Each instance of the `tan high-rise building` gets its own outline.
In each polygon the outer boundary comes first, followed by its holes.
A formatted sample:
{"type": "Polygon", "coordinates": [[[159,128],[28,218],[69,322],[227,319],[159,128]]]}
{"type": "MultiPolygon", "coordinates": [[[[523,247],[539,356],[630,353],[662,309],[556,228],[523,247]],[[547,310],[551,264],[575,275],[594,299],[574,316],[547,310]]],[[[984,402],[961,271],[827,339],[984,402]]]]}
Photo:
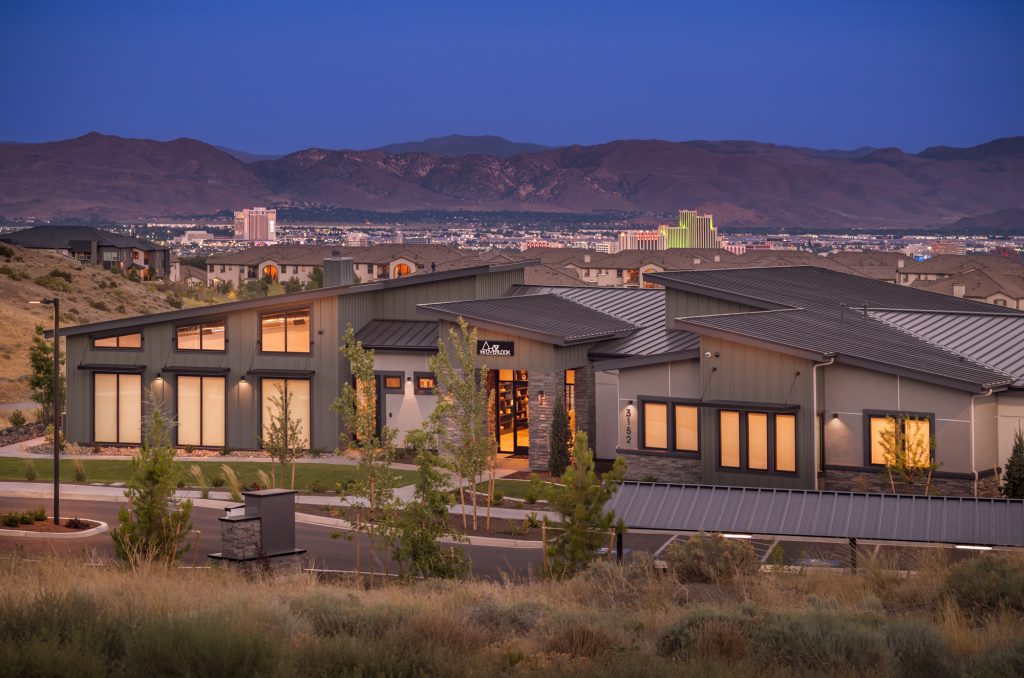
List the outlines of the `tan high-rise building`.
{"type": "Polygon", "coordinates": [[[276,210],[263,207],[253,207],[234,212],[234,239],[239,240],[264,241],[276,241],[276,210]]]}

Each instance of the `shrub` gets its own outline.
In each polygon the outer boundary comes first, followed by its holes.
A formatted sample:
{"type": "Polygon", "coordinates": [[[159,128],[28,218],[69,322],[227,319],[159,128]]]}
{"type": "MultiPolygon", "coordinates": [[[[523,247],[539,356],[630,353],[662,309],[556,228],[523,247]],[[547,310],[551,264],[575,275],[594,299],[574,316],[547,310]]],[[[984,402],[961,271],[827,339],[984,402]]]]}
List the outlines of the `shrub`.
{"type": "Polygon", "coordinates": [[[111,310],[104,300],[90,300],[89,305],[94,309],[106,312],[111,310]]]}
{"type": "Polygon", "coordinates": [[[536,473],[531,473],[529,481],[526,489],[524,492],[524,499],[527,504],[535,504],[544,494],[544,485],[540,478],[536,473]]]}
{"type": "Polygon", "coordinates": [[[13,257],[15,251],[11,247],[5,244],[0,244],[0,256],[8,258],[13,257]]]}
{"type": "Polygon", "coordinates": [[[25,425],[26,421],[24,414],[20,410],[16,409],[10,414],[9,418],[9,422],[11,426],[18,427],[25,425]]]}
{"type": "Polygon", "coordinates": [[[72,460],[72,462],[75,478],[76,483],[82,483],[86,482],[86,473],[83,461],[77,458],[72,460]]]}
{"type": "Polygon", "coordinates": [[[751,647],[758,661],[786,667],[790,670],[801,669],[820,675],[833,673],[865,675],[869,672],[884,675],[888,674],[890,657],[887,645],[881,633],[862,624],[827,611],[813,611],[805,614],[784,614],[771,616],[758,625],[753,632],[751,647]]]}
{"type": "Polygon", "coordinates": [[[536,512],[531,512],[524,517],[523,524],[526,529],[540,528],[541,522],[536,512]]]}
{"type": "Polygon", "coordinates": [[[28,512],[33,518],[34,521],[39,522],[46,520],[47,516],[47,510],[43,507],[38,507],[28,512]]]}
{"type": "Polygon", "coordinates": [[[57,268],[53,268],[47,275],[54,278],[59,278],[64,280],[69,283],[73,282],[71,273],[61,269],[57,268]]]}
{"type": "Polygon", "coordinates": [[[4,513],[0,519],[4,526],[12,528],[17,527],[20,523],[20,514],[17,512],[10,512],[4,513]]]}
{"type": "Polygon", "coordinates": [[[971,678],[989,678],[999,676],[1019,676],[1024,675],[1024,641],[1019,641],[1011,645],[993,648],[974,657],[972,661],[967,664],[965,674],[971,678]]]}
{"type": "Polygon", "coordinates": [[[65,524],[68,528],[75,529],[85,529],[89,527],[89,523],[86,522],[76,517],[68,519],[65,524]]]}
{"type": "Polygon", "coordinates": [[[23,512],[18,514],[19,518],[19,523],[22,525],[29,525],[34,524],[35,520],[31,512],[23,512]]]}
{"type": "Polygon", "coordinates": [[[213,477],[210,484],[216,488],[220,488],[224,486],[226,481],[223,474],[219,473],[213,477]]]}
{"type": "Polygon", "coordinates": [[[520,601],[509,604],[503,604],[493,598],[486,598],[478,605],[472,608],[469,613],[469,620],[471,624],[478,625],[489,631],[502,635],[522,635],[532,630],[537,623],[540,616],[537,604],[526,601],[520,601]]]}
{"type": "Polygon", "coordinates": [[[29,458],[30,459],[25,459],[25,467],[24,471],[25,477],[27,481],[32,482],[36,480],[38,476],[33,460],[29,458]]]}
{"type": "Polygon", "coordinates": [[[673,543],[666,552],[666,560],[670,568],[681,583],[708,582],[719,584],[733,582],[738,576],[756,573],[759,569],[759,562],[751,545],[745,541],[725,538],[719,534],[699,534],[691,537],[685,543],[673,543]]]}
{"type": "Polygon", "coordinates": [[[562,396],[558,394],[555,398],[555,402],[553,408],[549,438],[549,460],[548,469],[553,477],[559,477],[563,474],[570,463],[570,448],[572,444],[572,433],[570,426],[569,419],[562,396]]]}
{"type": "Polygon", "coordinates": [[[1024,560],[986,554],[963,561],[951,567],[946,577],[945,588],[947,593],[954,598],[961,607],[976,613],[995,611],[1002,607],[1018,610],[1024,610],[1024,560]]]}
{"type": "Polygon", "coordinates": [[[60,292],[70,292],[72,289],[71,284],[62,278],[58,278],[47,275],[36,278],[34,282],[40,286],[60,292]]]}
{"type": "Polygon", "coordinates": [[[545,643],[545,649],[550,652],[574,656],[594,658],[613,652],[616,646],[615,640],[604,631],[580,619],[564,619],[554,625],[545,643]]]}
{"type": "Polygon", "coordinates": [[[896,618],[886,627],[886,641],[893,656],[899,675],[905,678],[931,678],[941,676],[948,676],[956,674],[952,658],[939,633],[931,626],[919,620],[896,618]]]}
{"type": "Polygon", "coordinates": [[[310,482],[308,487],[310,492],[318,494],[326,491],[326,489],[322,482],[317,479],[315,479],[310,482]]]}
{"type": "Polygon", "coordinates": [[[182,298],[173,294],[168,293],[165,298],[167,304],[173,308],[178,309],[182,308],[183,304],[182,298]]]}
{"type": "Polygon", "coordinates": [[[746,655],[753,621],[749,616],[741,615],[710,608],[689,611],[679,621],[665,629],[657,640],[656,649],[660,656],[684,660],[701,656],[739,659],[746,655]]]}

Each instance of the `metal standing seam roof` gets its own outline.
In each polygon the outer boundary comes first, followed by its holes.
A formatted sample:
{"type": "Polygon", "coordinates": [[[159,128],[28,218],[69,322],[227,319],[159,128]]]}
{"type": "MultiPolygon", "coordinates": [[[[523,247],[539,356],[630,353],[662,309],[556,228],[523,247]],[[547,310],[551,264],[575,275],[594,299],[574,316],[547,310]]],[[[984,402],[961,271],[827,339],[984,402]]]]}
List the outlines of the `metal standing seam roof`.
{"type": "Polygon", "coordinates": [[[380,350],[398,350],[431,351],[437,350],[438,334],[438,323],[434,321],[396,320],[372,320],[365,325],[356,334],[356,339],[360,341],[365,348],[380,350]]]}
{"type": "Polygon", "coordinates": [[[1024,546],[1024,500],[877,494],[624,482],[607,505],[628,528],[680,532],[709,532],[825,538],[852,538],[873,540],[1015,547],[1024,546]]]}
{"type": "Polygon", "coordinates": [[[450,319],[460,317],[506,329],[511,333],[533,336],[545,341],[565,345],[591,342],[624,335],[638,328],[634,324],[554,294],[534,294],[487,299],[423,304],[418,305],[421,312],[450,319]]]}
{"type": "Polygon", "coordinates": [[[525,295],[543,293],[556,294],[596,310],[622,319],[637,325],[638,329],[624,337],[601,342],[590,348],[591,356],[612,357],[644,356],[699,350],[700,338],[693,332],[665,327],[665,291],[661,289],[650,289],[599,287],[578,288],[562,287],[516,286],[512,293],[516,295],[525,295]]]}
{"type": "Polygon", "coordinates": [[[1024,316],[939,313],[904,311],[871,311],[870,315],[892,326],[934,344],[942,346],[1014,377],[1014,387],[1024,387],[1024,316]]]}

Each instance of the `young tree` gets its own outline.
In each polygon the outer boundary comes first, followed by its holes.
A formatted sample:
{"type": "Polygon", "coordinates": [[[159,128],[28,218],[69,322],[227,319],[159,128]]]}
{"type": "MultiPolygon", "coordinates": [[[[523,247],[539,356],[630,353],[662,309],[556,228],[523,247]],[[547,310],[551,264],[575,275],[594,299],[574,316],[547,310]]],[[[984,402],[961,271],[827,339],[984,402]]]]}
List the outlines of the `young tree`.
{"type": "Polygon", "coordinates": [[[155,561],[169,566],[188,550],[189,544],[180,544],[191,529],[190,516],[193,502],[185,500],[176,508],[172,507],[178,482],[184,473],[174,459],[174,450],[170,441],[170,430],[174,423],[165,416],[155,400],[150,398],[150,413],[145,423],[146,430],[142,445],[132,460],[132,474],[124,495],[129,499],[128,507],[122,507],[119,512],[119,526],[111,531],[117,557],[132,566],[155,561]]]}
{"type": "Polygon", "coordinates": [[[395,539],[392,545],[393,555],[403,573],[428,578],[458,578],[468,574],[469,563],[461,550],[450,549],[446,551],[437,540],[444,537],[463,538],[450,527],[449,510],[454,501],[447,476],[441,471],[446,465],[436,452],[437,431],[429,419],[423,428],[408,432],[406,439],[407,446],[417,451],[416,461],[418,469],[414,500],[404,503],[396,522],[395,539]]]}
{"type": "Polygon", "coordinates": [[[310,274],[309,279],[306,285],[306,289],[319,289],[323,287],[323,270],[322,266],[314,266],[314,267],[310,274]]]}
{"type": "Polygon", "coordinates": [[[924,482],[924,494],[930,494],[930,483],[933,472],[940,466],[934,460],[935,436],[924,436],[917,433],[914,423],[918,420],[905,416],[899,420],[893,419],[891,425],[886,427],[880,434],[879,439],[892,491],[896,493],[896,482],[902,482],[912,491],[915,484],[924,482]]]}
{"type": "Polygon", "coordinates": [[[561,394],[556,396],[552,414],[551,428],[549,438],[550,447],[549,454],[549,471],[552,476],[561,477],[570,462],[570,448],[572,436],[568,414],[561,394]]]}
{"type": "Polygon", "coordinates": [[[295,488],[295,471],[296,459],[303,449],[302,420],[292,416],[291,399],[284,387],[278,384],[277,391],[268,398],[273,410],[270,420],[264,427],[264,436],[260,441],[261,446],[271,454],[273,461],[271,471],[274,484],[277,484],[274,466],[274,461],[281,463],[281,481],[283,485],[285,465],[290,462],[292,467],[291,480],[291,489],[295,488]]]}
{"type": "Polygon", "coordinates": [[[573,453],[574,460],[562,476],[563,487],[555,486],[549,494],[550,507],[561,516],[561,529],[547,546],[547,554],[550,560],[550,574],[557,578],[571,577],[597,556],[599,547],[607,544],[610,530],[614,527],[620,530],[625,529],[620,522],[616,526],[614,511],[606,511],[605,506],[623,479],[625,472],[625,461],[620,458],[616,460],[611,471],[607,473],[599,481],[594,467],[593,454],[589,447],[586,432],[576,431],[573,453]]]}
{"type": "MultiPolygon", "coordinates": [[[[485,470],[496,459],[497,443],[488,428],[488,414],[494,407],[494,391],[487,388],[487,366],[476,367],[476,348],[477,334],[460,316],[457,328],[450,328],[447,344],[442,336],[438,342],[438,353],[427,361],[429,368],[436,376],[438,401],[432,416],[440,431],[439,446],[451,456],[451,465],[459,480],[460,502],[463,507],[463,529],[467,529],[463,486],[468,479],[472,484],[473,530],[477,529],[477,502],[475,488],[485,470]]],[[[488,508],[492,499],[492,489],[488,491],[488,508]]]]}
{"type": "Polygon", "coordinates": [[[1024,433],[1019,427],[1014,436],[1012,450],[1005,469],[1001,491],[1005,498],[1024,499],[1024,433]]]}
{"type": "Polygon", "coordinates": [[[376,409],[377,396],[374,369],[374,351],[363,348],[361,342],[356,340],[353,328],[348,325],[340,351],[349,362],[354,383],[343,384],[341,396],[332,404],[332,409],[341,416],[344,429],[342,436],[343,450],[353,446],[359,453],[358,467],[365,475],[364,479],[354,484],[346,496],[355,503],[367,505],[370,520],[364,524],[357,520],[356,530],[368,532],[372,550],[381,545],[391,544],[395,518],[399,505],[394,493],[399,479],[391,468],[395,455],[395,429],[384,426],[377,432],[376,409]]]}
{"type": "MultiPolygon", "coordinates": [[[[31,372],[29,379],[32,400],[40,405],[40,419],[42,423],[52,424],[54,420],[53,404],[54,366],[53,343],[44,338],[44,328],[37,324],[29,351],[29,357],[31,372]]],[[[59,399],[60,403],[64,403],[65,393],[65,382],[62,378],[59,399]]],[[[61,357],[61,365],[65,364],[63,351],[61,357]]]]}

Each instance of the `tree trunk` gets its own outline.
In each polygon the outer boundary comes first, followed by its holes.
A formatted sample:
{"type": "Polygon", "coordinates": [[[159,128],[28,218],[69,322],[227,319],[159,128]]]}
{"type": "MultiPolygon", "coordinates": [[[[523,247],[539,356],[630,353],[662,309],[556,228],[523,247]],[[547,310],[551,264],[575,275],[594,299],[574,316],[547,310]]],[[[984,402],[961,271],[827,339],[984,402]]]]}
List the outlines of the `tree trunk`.
{"type": "Polygon", "coordinates": [[[478,530],[477,521],[477,494],[476,487],[479,481],[479,474],[475,474],[473,480],[473,488],[471,488],[471,495],[473,514],[473,518],[472,522],[474,531],[478,530]]]}
{"type": "Polygon", "coordinates": [[[460,503],[464,531],[468,530],[466,507],[464,488],[465,481],[460,472],[458,476],[460,503]]]}
{"type": "Polygon", "coordinates": [[[292,455],[292,462],[291,485],[291,489],[294,490],[295,488],[296,461],[296,455],[292,455]]]}
{"type": "Polygon", "coordinates": [[[486,531],[490,532],[490,527],[491,507],[493,502],[495,475],[495,470],[496,462],[493,455],[490,462],[490,468],[487,501],[486,526],[486,531]]]}

